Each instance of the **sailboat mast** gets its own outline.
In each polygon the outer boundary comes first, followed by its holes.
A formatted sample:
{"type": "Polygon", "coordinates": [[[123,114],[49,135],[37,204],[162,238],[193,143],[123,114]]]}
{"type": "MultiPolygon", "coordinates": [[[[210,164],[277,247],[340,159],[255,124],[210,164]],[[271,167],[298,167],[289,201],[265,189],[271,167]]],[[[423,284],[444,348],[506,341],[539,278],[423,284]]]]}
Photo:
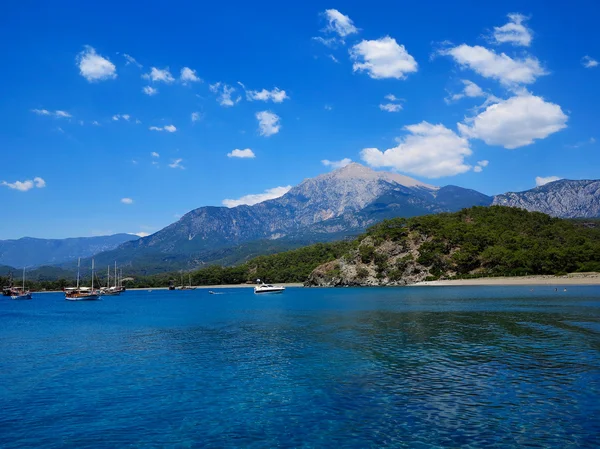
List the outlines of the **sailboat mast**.
{"type": "Polygon", "coordinates": [[[93,295],[94,281],[94,259],[92,259],[92,281],[91,285],[92,293],[93,295]]]}
{"type": "Polygon", "coordinates": [[[79,289],[80,273],[80,258],[78,258],[78,264],[77,281],[77,289],[79,289]]]}
{"type": "Polygon", "coordinates": [[[110,286],[110,265],[108,265],[107,272],[107,290],[110,286]]]}
{"type": "Polygon", "coordinates": [[[117,264],[115,260],[115,267],[114,271],[115,277],[115,290],[117,287],[117,276],[118,278],[117,269],[117,264]]]}
{"type": "Polygon", "coordinates": [[[25,290],[25,266],[23,269],[23,280],[22,287],[24,293],[25,290]]]}

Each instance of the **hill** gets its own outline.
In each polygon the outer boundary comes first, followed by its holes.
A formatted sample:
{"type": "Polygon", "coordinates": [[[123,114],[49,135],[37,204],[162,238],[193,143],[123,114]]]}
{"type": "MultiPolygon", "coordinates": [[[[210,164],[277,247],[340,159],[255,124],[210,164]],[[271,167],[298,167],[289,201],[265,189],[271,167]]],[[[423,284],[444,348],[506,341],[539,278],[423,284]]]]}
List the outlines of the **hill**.
{"type": "Polygon", "coordinates": [[[404,219],[398,218],[385,221],[368,229],[366,233],[354,242],[355,247],[343,256],[317,267],[311,274],[305,284],[319,286],[366,285],[404,285],[424,280],[489,275],[559,274],[576,271],[600,271],[600,229],[584,221],[577,222],[554,218],[542,213],[501,206],[468,208],[456,213],[447,213],[404,219]]]}
{"type": "Polygon", "coordinates": [[[111,250],[126,242],[138,239],[136,235],[126,234],[117,234],[108,236],[87,237],[58,239],[43,239],[27,237],[14,240],[0,240],[0,265],[7,265],[13,267],[35,267],[45,265],[55,265],[75,260],[79,257],[85,258],[101,252],[111,250]]]}

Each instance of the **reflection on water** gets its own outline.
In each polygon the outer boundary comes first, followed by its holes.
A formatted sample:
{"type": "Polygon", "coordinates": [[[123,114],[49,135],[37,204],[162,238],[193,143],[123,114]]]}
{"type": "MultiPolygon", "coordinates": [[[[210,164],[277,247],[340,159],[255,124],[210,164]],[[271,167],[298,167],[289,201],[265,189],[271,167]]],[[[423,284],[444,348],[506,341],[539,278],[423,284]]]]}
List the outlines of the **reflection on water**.
{"type": "Polygon", "coordinates": [[[425,289],[292,289],[274,299],[258,298],[245,291],[230,291],[217,302],[200,290],[183,295],[171,292],[129,293],[118,299],[83,305],[67,303],[50,294],[22,306],[16,302],[0,301],[0,447],[330,447],[592,447],[600,447],[600,288],[571,288],[568,297],[520,289],[469,288],[425,289]]]}

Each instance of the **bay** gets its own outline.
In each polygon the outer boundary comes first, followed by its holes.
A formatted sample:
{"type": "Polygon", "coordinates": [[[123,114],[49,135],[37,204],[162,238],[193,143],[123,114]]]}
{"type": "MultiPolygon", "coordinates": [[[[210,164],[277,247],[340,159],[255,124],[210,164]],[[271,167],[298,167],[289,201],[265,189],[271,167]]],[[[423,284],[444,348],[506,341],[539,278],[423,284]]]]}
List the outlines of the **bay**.
{"type": "Polygon", "coordinates": [[[281,295],[255,296],[250,289],[222,289],[214,296],[205,291],[132,291],[100,301],[67,302],[61,294],[35,294],[33,301],[14,301],[0,297],[0,448],[225,447],[412,447],[427,448],[458,447],[600,447],[600,287],[526,287],[452,287],[315,289],[289,288],[281,295]]]}

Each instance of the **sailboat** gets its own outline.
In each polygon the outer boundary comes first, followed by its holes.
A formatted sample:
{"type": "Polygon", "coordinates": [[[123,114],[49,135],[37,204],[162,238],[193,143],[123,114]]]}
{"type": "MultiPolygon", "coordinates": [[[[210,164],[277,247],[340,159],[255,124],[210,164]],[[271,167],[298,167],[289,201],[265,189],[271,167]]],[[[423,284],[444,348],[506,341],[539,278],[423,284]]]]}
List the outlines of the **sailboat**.
{"type": "Polygon", "coordinates": [[[97,291],[94,290],[94,259],[92,259],[92,279],[91,288],[87,287],[80,287],[80,257],[78,260],[77,285],[78,286],[65,289],[65,299],[70,301],[93,300],[97,300],[101,298],[97,291]]]}
{"type": "Polygon", "coordinates": [[[182,272],[181,279],[181,284],[180,290],[194,290],[197,288],[191,286],[191,275],[189,275],[189,281],[188,286],[184,286],[183,283],[183,274],[182,272]]]}
{"type": "Polygon", "coordinates": [[[11,299],[18,300],[28,300],[32,299],[32,296],[30,291],[25,289],[25,266],[23,269],[23,280],[22,287],[13,287],[11,290],[11,299]]]}
{"type": "Polygon", "coordinates": [[[108,266],[107,281],[107,285],[106,287],[101,289],[102,295],[105,296],[119,296],[122,290],[117,287],[117,281],[118,277],[117,274],[116,261],[115,263],[115,283],[114,287],[110,286],[110,265],[108,266]]]}

